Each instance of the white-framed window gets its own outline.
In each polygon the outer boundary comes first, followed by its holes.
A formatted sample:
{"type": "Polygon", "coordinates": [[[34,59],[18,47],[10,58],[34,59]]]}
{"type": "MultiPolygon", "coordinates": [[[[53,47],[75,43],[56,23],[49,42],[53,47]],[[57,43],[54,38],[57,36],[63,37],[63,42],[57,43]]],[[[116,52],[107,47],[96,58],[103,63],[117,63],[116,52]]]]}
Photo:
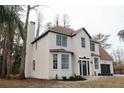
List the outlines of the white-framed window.
{"type": "Polygon", "coordinates": [[[67,47],[67,36],[62,35],[58,34],[56,36],[56,45],[67,47]]]}
{"type": "Polygon", "coordinates": [[[61,41],[62,43],[61,36],[60,34],[56,34],[56,45],[62,46],[61,45],[61,41]]]}
{"type": "Polygon", "coordinates": [[[37,48],[38,42],[36,40],[35,45],[35,50],[37,50],[37,48]]]}
{"type": "Polygon", "coordinates": [[[33,69],[35,72],[35,64],[36,66],[35,60],[33,60],[33,69]]]}
{"type": "Polygon", "coordinates": [[[90,45],[91,51],[95,51],[95,43],[91,42],[90,45]]]}
{"type": "Polygon", "coordinates": [[[57,69],[58,65],[57,61],[58,62],[57,54],[53,54],[53,69],[57,69]]]}
{"type": "Polygon", "coordinates": [[[81,45],[84,49],[85,45],[85,38],[82,37],[81,40],[81,45]]]}
{"type": "Polygon", "coordinates": [[[99,65],[98,58],[94,58],[94,61],[95,69],[99,69],[99,65]]]}
{"type": "Polygon", "coordinates": [[[61,68],[64,69],[69,69],[69,55],[65,54],[62,54],[61,57],[61,68]]]}

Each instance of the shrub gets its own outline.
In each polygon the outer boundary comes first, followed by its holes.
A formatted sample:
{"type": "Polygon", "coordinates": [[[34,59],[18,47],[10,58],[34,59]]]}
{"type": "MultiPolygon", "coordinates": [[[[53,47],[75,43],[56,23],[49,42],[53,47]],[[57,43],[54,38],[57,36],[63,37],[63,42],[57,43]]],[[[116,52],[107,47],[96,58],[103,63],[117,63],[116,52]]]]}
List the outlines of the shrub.
{"type": "Polygon", "coordinates": [[[114,74],[108,73],[98,73],[98,76],[112,76],[114,74]]]}
{"type": "Polygon", "coordinates": [[[58,75],[56,73],[56,80],[58,80],[58,75]]]}
{"type": "Polygon", "coordinates": [[[67,80],[67,77],[65,76],[62,77],[63,80],[67,80]]]}
{"type": "Polygon", "coordinates": [[[75,80],[81,80],[81,76],[80,75],[76,75],[75,78],[75,80]]]}
{"type": "Polygon", "coordinates": [[[83,78],[79,75],[74,74],[74,76],[70,76],[69,79],[70,80],[74,81],[81,80],[85,80],[87,79],[83,78]]]}
{"type": "Polygon", "coordinates": [[[74,76],[70,76],[69,79],[70,80],[75,80],[75,77],[74,76]]]}

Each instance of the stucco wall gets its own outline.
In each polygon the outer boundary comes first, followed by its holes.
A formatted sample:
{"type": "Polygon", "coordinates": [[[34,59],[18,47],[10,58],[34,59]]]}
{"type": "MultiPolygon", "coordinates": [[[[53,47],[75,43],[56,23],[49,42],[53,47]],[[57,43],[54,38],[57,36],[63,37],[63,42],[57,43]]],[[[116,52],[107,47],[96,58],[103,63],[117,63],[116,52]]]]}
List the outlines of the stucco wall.
{"type": "Polygon", "coordinates": [[[56,34],[58,33],[54,33],[50,32],[48,33],[49,35],[49,40],[50,46],[49,44],[49,49],[61,49],[72,50],[73,45],[72,47],[72,41],[71,37],[67,36],[67,47],[60,46],[56,45],[56,34]]]}
{"type": "MultiPolygon", "coordinates": [[[[49,53],[49,78],[51,79],[55,79],[56,74],[57,74],[59,79],[63,78],[62,77],[62,76],[66,76],[68,79],[72,74],[72,65],[73,61],[72,58],[72,54],[68,53],[59,53],[61,52],[57,53],[57,55],[58,53],[58,69],[53,69],[53,54],[56,54],[56,53],[50,52],[49,53]],[[68,54],[69,56],[69,69],[61,69],[61,54],[68,54]]],[[[58,33],[55,33],[49,32],[48,37],[49,35],[49,50],[52,49],[65,49],[69,51],[72,51],[72,43],[71,45],[72,41],[71,43],[72,40],[70,39],[72,38],[67,36],[67,47],[60,46],[56,45],[56,34],[58,33]]]]}
{"type": "Polygon", "coordinates": [[[32,48],[33,50],[33,45],[30,43],[34,40],[35,34],[35,23],[34,22],[30,22],[29,26],[28,27],[27,37],[27,41],[26,44],[27,42],[26,49],[26,55],[25,68],[25,77],[28,77],[26,78],[31,77],[31,65],[33,54],[32,48]]]}
{"type": "MultiPolygon", "coordinates": [[[[72,49],[74,52],[74,63],[73,67],[74,69],[74,73],[78,74],[79,75],[80,74],[79,71],[80,73],[79,68],[79,62],[78,64],[79,57],[84,57],[84,56],[88,58],[90,58],[91,58],[90,45],[90,40],[87,34],[82,30],[76,35],[77,36],[72,37],[72,47],[73,45],[72,49]],[[81,45],[81,37],[84,37],[85,39],[85,43],[86,45],[84,49],[81,45]]],[[[89,60],[89,68],[91,68],[90,60],[90,59],[89,60]]],[[[90,70],[90,75],[91,73],[91,69],[90,70]]]]}
{"type": "Polygon", "coordinates": [[[49,78],[51,79],[55,79],[56,78],[56,74],[60,80],[61,79],[62,79],[63,76],[66,76],[68,79],[72,74],[72,65],[71,54],[67,53],[50,53],[49,67],[49,78]],[[68,54],[69,56],[69,69],[62,69],[61,66],[61,54],[68,54]],[[58,68],[57,69],[53,69],[53,54],[58,54],[58,68]]]}
{"type": "Polygon", "coordinates": [[[101,73],[101,68],[100,64],[101,62],[100,57],[94,57],[96,56],[92,57],[92,75],[98,75],[98,73],[101,73]],[[98,69],[95,69],[95,65],[94,58],[98,58],[98,69]]]}
{"type": "MultiPolygon", "coordinates": [[[[48,36],[47,34],[46,36],[41,39],[38,41],[37,42],[37,50],[36,47],[36,43],[33,44],[33,51],[32,49],[33,53],[33,56],[32,61],[35,60],[35,65],[36,63],[35,70],[31,69],[32,75],[33,78],[48,79],[49,77],[49,66],[48,68],[49,60],[49,46],[48,39],[49,41],[48,36]]],[[[31,68],[33,68],[33,64],[32,63],[31,68]]]]}

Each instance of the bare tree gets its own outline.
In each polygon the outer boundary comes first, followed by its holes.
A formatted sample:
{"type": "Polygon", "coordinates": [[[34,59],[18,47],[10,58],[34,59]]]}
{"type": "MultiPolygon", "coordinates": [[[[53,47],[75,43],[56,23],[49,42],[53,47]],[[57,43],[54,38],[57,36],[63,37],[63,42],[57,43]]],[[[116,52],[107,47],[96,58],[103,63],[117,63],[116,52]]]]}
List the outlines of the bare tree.
{"type": "Polygon", "coordinates": [[[106,35],[101,33],[94,35],[92,38],[100,43],[100,47],[105,48],[106,48],[106,49],[111,47],[111,44],[107,43],[108,38],[109,40],[110,35],[106,35]]]}
{"type": "Polygon", "coordinates": [[[64,28],[65,27],[69,27],[69,16],[66,14],[64,14],[62,18],[64,28]]]}
{"type": "Polygon", "coordinates": [[[59,15],[58,13],[55,17],[55,21],[54,26],[59,26],[59,15]]]}
{"type": "Polygon", "coordinates": [[[27,10],[25,23],[24,30],[23,32],[20,32],[21,36],[23,40],[22,54],[21,59],[20,71],[19,76],[20,79],[24,79],[25,77],[24,70],[25,72],[25,63],[26,49],[26,44],[27,38],[28,24],[30,12],[32,9],[36,9],[36,7],[40,6],[38,5],[33,6],[27,5],[27,10]]]}
{"type": "Polygon", "coordinates": [[[41,24],[43,21],[43,17],[40,11],[38,11],[38,15],[37,20],[38,18],[37,22],[37,26],[36,35],[36,39],[39,35],[40,29],[42,24],[41,24]]]}
{"type": "Polygon", "coordinates": [[[120,63],[124,62],[123,59],[124,61],[124,49],[118,48],[120,49],[113,50],[112,55],[115,62],[120,63]]]}
{"type": "Polygon", "coordinates": [[[48,28],[51,27],[52,27],[52,22],[47,22],[46,25],[48,28]]]}

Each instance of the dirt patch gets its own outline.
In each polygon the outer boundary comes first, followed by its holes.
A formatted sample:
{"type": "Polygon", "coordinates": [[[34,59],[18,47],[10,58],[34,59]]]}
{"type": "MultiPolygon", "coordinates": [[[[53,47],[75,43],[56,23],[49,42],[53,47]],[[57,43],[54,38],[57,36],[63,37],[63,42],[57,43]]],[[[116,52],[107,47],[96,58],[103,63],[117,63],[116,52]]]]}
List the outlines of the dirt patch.
{"type": "Polygon", "coordinates": [[[104,88],[102,87],[107,88],[117,88],[115,87],[119,88],[123,87],[124,89],[124,77],[112,76],[108,76],[104,77],[91,77],[87,80],[83,81],[63,81],[49,80],[33,79],[27,79],[23,80],[13,79],[9,80],[1,79],[0,82],[0,87],[3,88],[30,88],[28,87],[35,88],[104,88]]]}

